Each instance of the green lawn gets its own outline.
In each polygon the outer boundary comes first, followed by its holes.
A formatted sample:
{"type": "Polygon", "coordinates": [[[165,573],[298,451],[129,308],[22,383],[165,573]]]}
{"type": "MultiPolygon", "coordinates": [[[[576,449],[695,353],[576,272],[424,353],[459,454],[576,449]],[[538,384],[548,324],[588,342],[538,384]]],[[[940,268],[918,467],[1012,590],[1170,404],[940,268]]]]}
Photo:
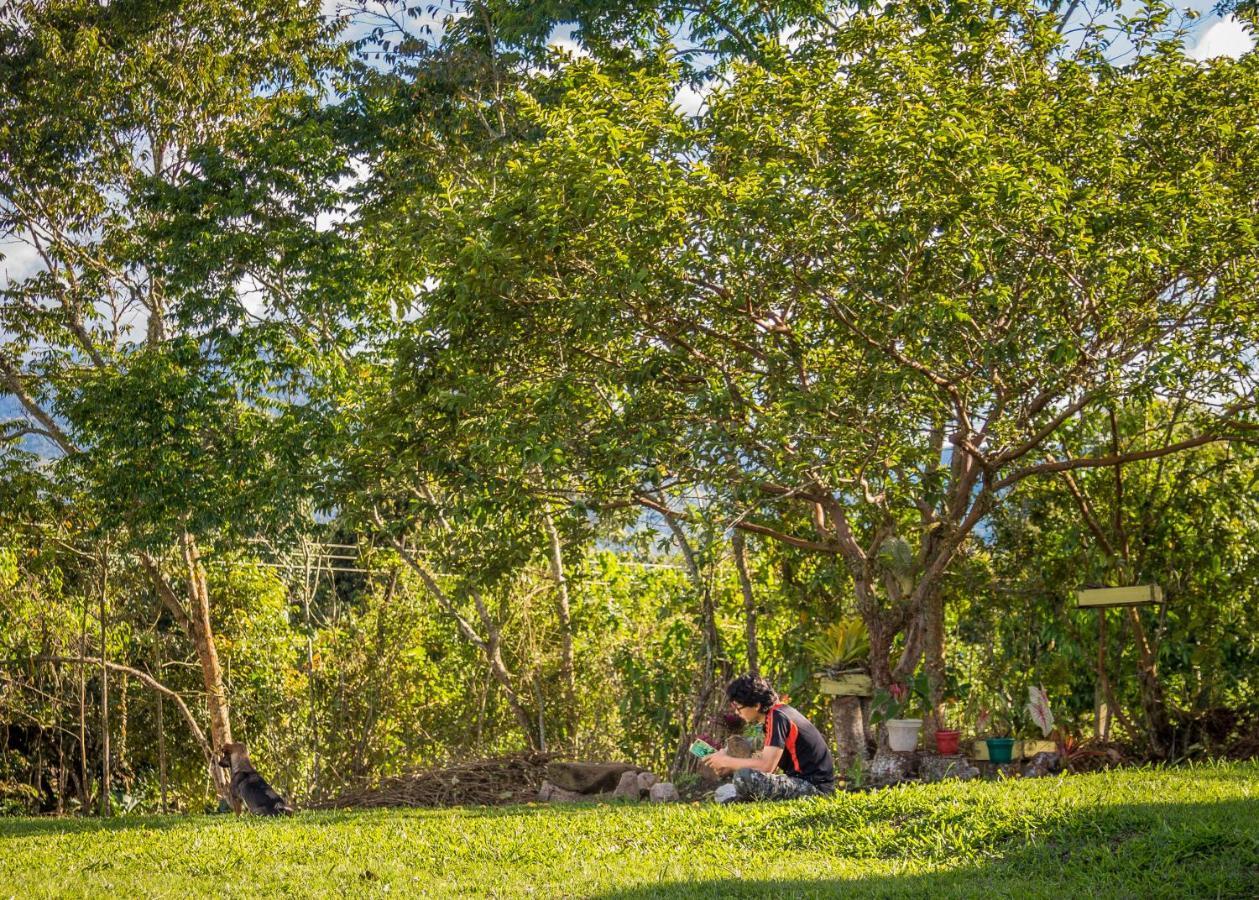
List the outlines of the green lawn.
{"type": "Polygon", "coordinates": [[[774,805],[640,805],[311,813],[282,821],[217,817],[130,818],[103,823],[90,820],[0,819],[0,896],[113,896],[588,896],[616,898],[765,896],[1050,897],[1259,897],[1259,765],[1250,763],[1169,770],[1141,770],[1020,782],[912,786],[873,793],[774,805]]]}

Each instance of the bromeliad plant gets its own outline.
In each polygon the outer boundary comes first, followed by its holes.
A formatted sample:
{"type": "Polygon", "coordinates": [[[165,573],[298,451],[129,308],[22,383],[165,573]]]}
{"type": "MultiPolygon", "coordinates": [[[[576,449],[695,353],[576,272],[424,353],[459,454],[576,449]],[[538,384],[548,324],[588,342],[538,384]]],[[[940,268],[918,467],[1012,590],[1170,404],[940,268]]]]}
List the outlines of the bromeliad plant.
{"type": "Polygon", "coordinates": [[[805,647],[817,665],[829,676],[862,672],[867,669],[870,650],[869,632],[865,623],[859,617],[848,617],[832,624],[825,631],[806,642],[805,647]]]}

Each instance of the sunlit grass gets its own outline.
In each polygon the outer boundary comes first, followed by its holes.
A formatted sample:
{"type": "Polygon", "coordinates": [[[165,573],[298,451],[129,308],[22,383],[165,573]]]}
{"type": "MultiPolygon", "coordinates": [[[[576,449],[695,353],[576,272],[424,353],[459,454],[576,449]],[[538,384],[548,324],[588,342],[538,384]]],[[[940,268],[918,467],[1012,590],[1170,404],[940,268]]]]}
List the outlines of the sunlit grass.
{"type": "Polygon", "coordinates": [[[1259,766],[1251,763],[1168,770],[1143,770],[999,783],[910,786],[879,792],[776,805],[680,805],[530,806],[499,809],[415,810],[301,814],[289,820],[166,817],[113,820],[0,820],[0,895],[20,897],[71,896],[602,896],[785,896],[1259,897],[1259,766]]]}

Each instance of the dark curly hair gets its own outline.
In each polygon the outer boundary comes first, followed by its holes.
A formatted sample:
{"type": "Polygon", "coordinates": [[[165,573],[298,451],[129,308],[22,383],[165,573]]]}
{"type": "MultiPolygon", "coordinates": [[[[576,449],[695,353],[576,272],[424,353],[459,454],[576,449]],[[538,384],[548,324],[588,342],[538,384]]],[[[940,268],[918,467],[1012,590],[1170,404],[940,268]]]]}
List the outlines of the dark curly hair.
{"type": "Polygon", "coordinates": [[[760,712],[767,712],[778,700],[778,694],[764,677],[748,674],[736,678],[730,682],[726,689],[727,699],[741,706],[756,706],[760,712]]]}

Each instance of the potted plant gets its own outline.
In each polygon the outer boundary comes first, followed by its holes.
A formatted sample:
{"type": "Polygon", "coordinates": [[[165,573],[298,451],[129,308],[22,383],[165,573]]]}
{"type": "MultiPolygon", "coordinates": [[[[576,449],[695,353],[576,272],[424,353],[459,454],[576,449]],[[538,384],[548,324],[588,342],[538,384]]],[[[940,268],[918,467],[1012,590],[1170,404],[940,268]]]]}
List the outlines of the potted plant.
{"type": "Polygon", "coordinates": [[[947,711],[947,703],[942,703],[937,716],[935,736],[936,748],[938,753],[943,756],[950,756],[959,754],[961,731],[949,727],[950,716],[947,711]]]}
{"type": "Polygon", "coordinates": [[[1046,692],[1039,686],[1028,686],[1028,700],[1025,710],[1028,721],[1040,730],[1040,739],[1025,739],[1023,756],[1029,758],[1040,752],[1057,752],[1057,743],[1048,739],[1054,728],[1055,721],[1046,692]]]}
{"type": "Polygon", "coordinates": [[[866,625],[859,617],[848,617],[829,626],[826,630],[807,641],[805,647],[821,670],[815,674],[821,681],[821,693],[836,696],[870,696],[873,691],[873,684],[867,669],[867,662],[870,650],[869,635],[866,625]]]}
{"type": "Polygon", "coordinates": [[[890,750],[898,752],[910,752],[916,749],[922,717],[906,717],[907,713],[918,711],[920,703],[923,708],[929,704],[926,676],[920,674],[907,684],[895,683],[876,692],[871,705],[870,723],[876,725],[882,723],[886,725],[890,750]]]}
{"type": "Polygon", "coordinates": [[[1013,736],[1014,724],[1014,717],[1010,707],[1003,697],[996,697],[991,707],[981,712],[976,724],[977,733],[985,743],[989,761],[1000,764],[1012,762],[1015,740],[1013,736]]]}

